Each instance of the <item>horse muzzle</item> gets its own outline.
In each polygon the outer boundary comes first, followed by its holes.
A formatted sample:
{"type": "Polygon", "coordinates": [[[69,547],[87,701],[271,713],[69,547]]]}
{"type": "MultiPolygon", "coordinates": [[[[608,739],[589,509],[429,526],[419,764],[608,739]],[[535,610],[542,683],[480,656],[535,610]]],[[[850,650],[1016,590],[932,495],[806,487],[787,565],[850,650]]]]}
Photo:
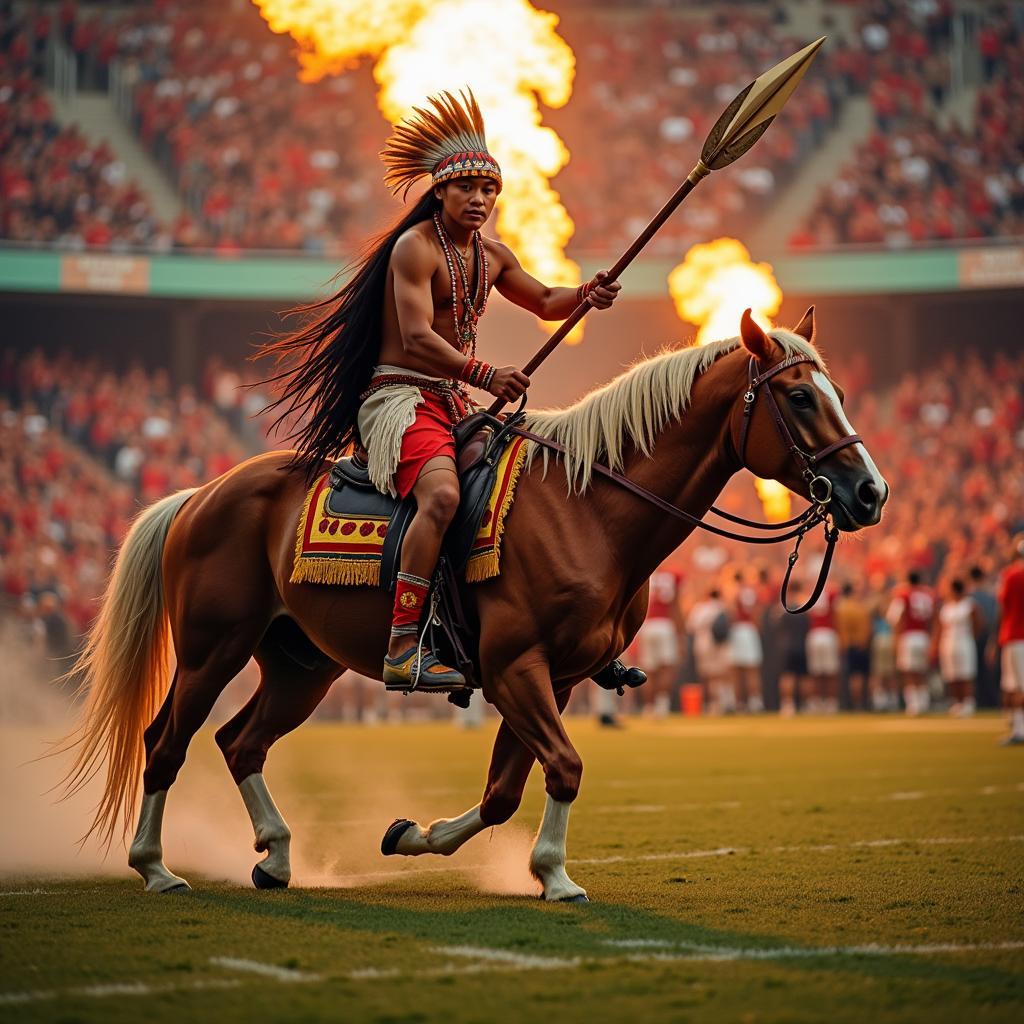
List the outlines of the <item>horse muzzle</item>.
{"type": "Polygon", "coordinates": [[[889,491],[888,485],[882,480],[883,489],[879,490],[875,479],[870,474],[865,474],[848,485],[833,482],[829,511],[836,526],[843,532],[854,532],[877,524],[881,519],[883,507],[888,499],[889,491]]]}

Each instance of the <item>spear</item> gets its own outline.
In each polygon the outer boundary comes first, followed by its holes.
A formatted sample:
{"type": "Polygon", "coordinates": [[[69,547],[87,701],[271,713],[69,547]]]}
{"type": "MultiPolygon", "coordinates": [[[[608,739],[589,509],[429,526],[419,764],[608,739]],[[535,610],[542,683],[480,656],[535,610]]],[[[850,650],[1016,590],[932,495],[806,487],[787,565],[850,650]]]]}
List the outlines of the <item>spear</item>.
{"type": "MultiPolygon", "coordinates": [[[[707,136],[699,160],[681,185],[608,272],[605,281],[609,283],[616,281],[669,217],[703,178],[735,161],[754,145],[781,110],[803,77],[826,37],[821,37],[768,70],[743,89],[727,107],[707,136]]],[[[528,377],[534,372],[592,307],[585,300],[572,312],[522,370],[528,377]]],[[[495,416],[506,404],[499,398],[487,411],[495,416]]]]}

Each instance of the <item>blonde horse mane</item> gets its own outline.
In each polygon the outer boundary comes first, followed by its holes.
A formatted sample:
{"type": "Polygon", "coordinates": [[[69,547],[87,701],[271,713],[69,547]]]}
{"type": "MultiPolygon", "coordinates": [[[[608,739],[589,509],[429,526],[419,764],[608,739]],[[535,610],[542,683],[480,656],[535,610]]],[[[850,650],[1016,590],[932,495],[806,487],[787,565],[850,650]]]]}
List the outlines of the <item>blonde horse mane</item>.
{"type": "MultiPolygon", "coordinates": [[[[590,484],[592,463],[602,458],[614,471],[621,468],[623,456],[628,446],[633,446],[646,456],[650,455],[656,437],[669,421],[680,418],[689,406],[694,380],[721,356],[741,347],[740,337],[736,337],[703,345],[669,350],[637,363],[609,383],[591,392],[575,404],[563,409],[541,410],[528,414],[525,425],[532,431],[552,439],[565,446],[564,466],[570,490],[581,494],[590,484]]],[[[767,333],[781,348],[785,357],[797,354],[807,355],[823,371],[826,367],[819,352],[799,335],[783,329],[776,329],[767,333]]],[[[539,446],[530,444],[527,465],[531,462],[539,446]]],[[[549,449],[542,449],[545,473],[548,465],[549,449]]]]}

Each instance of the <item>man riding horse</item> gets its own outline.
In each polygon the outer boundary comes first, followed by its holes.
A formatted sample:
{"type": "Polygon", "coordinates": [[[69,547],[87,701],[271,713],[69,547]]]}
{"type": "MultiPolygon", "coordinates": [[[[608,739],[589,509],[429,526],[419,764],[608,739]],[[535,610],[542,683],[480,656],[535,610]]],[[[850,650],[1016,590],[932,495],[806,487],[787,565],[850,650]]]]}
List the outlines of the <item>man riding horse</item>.
{"type": "MultiPolygon", "coordinates": [[[[307,719],[346,670],[375,676],[384,656],[399,675],[413,633],[400,631],[389,647],[391,599],[383,587],[327,587],[293,579],[295,540],[312,479],[322,477],[323,463],[361,436],[378,486],[419,496],[418,483],[433,478],[456,488],[450,462],[424,476],[426,465],[451,456],[449,430],[466,408],[465,385],[489,384],[492,394],[521,395],[527,383],[509,367],[496,391],[498,371],[474,361],[475,324],[492,279],[509,298],[548,318],[570,308],[568,289],[546,289],[523,272],[505,247],[477,238],[499,184],[497,168],[486,152],[475,104],[444,97],[397,132],[386,150],[390,183],[400,189],[428,171],[438,181],[397,227],[372,246],[340,293],[307,309],[315,313],[301,330],[269,347],[286,364],[273,377],[285,384],[277,405],[305,417],[300,452],[274,452],[250,459],[206,485],[166,496],[136,517],[121,548],[95,624],[74,669],[88,695],[79,727],[58,750],[75,753],[64,784],[70,795],[106,767],[105,785],[88,832],[110,842],[120,825],[126,835],[139,784],[143,793],[128,861],[152,892],[173,893],[190,887],[163,864],[162,831],[165,804],[193,738],[227,685],[254,657],[261,679],[253,696],[215,735],[252,822],[256,849],[267,854],[252,870],[255,886],[276,889],[290,884],[290,832],[262,776],[269,747],[307,719]],[[444,428],[428,425],[427,408],[444,428]]],[[[423,826],[403,817],[387,828],[380,848],[385,855],[451,854],[469,839],[515,814],[535,761],[543,768],[547,804],[529,862],[547,900],[587,901],[565,869],[569,811],[579,792],[584,764],[560,719],[575,686],[589,677],[615,686],[616,656],[635,638],[647,610],[649,576],[698,527],[758,544],[795,541],[790,574],[806,532],[823,524],[827,546],[813,603],[824,581],[838,536],[879,523],[889,488],[849,421],[817,346],[813,306],[793,330],[763,330],[746,310],[737,337],[648,358],[566,410],[532,412],[517,429],[541,457],[557,456],[565,473],[531,472],[528,456],[507,531],[501,574],[475,590],[481,690],[501,717],[482,800],[460,816],[423,826]],[[778,481],[812,502],[805,512],[782,526],[751,523],[713,506],[729,479],[742,469],[778,481]],[[740,535],[702,521],[708,512],[772,536],[740,535]]],[[[823,41],[818,39],[741,91],[711,131],[695,169],[603,280],[614,281],[699,180],[743,155],[775,117],[823,41]]],[[[420,544],[409,547],[403,568],[426,583],[445,516],[424,516],[420,544]]],[[[577,307],[527,367],[535,367],[587,309],[582,288],[577,307]]],[[[587,297],[592,305],[608,305],[618,290],[594,279],[587,297]]]]}
{"type": "Polygon", "coordinates": [[[476,388],[511,403],[528,389],[531,380],[514,366],[492,366],[476,357],[478,327],[492,285],[506,298],[544,320],[565,319],[584,299],[597,309],[609,308],[621,288],[617,282],[603,283],[604,273],[577,288],[546,286],[527,273],[507,245],[481,234],[503,184],[499,164],[487,150],[481,113],[471,91],[460,100],[446,91],[395,128],[381,153],[387,186],[404,200],[414,182],[429,174],[431,186],[398,225],[375,241],[330,311],[294,335],[267,347],[281,355],[303,350],[302,364],[279,378],[289,380],[277,402],[309,417],[299,432],[296,461],[310,473],[357,438],[367,451],[370,479],[381,492],[416,500],[416,510],[403,543],[383,678],[390,689],[451,690],[465,685],[464,676],[418,644],[417,636],[443,539],[460,503],[453,428],[476,408],[467,389],[476,388]]]}

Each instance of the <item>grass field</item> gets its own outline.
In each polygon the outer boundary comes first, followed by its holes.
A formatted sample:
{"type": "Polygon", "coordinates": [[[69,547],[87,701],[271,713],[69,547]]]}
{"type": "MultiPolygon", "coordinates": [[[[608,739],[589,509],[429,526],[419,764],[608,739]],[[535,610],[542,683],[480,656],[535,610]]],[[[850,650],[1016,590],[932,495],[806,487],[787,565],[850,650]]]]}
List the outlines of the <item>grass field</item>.
{"type": "MultiPolygon", "coordinates": [[[[292,829],[295,878],[288,892],[257,892],[244,884],[254,861],[248,819],[207,732],[199,737],[168,804],[166,863],[196,886],[191,895],[150,897],[116,851],[107,867],[70,853],[84,807],[57,809],[5,770],[5,821],[20,832],[0,881],[0,1019],[24,1021],[336,1020],[381,1022],[602,1021],[1019,1021],[1024,1018],[1024,748],[999,749],[1000,721],[850,717],[834,719],[633,722],[624,732],[602,732],[583,720],[569,726],[587,767],[569,833],[569,873],[591,893],[590,906],[546,905],[536,899],[524,862],[544,801],[539,773],[532,776],[524,806],[509,825],[479,836],[449,860],[381,858],[376,847],[391,818],[454,816],[478,801],[494,726],[469,734],[441,724],[364,728],[313,724],[278,744],[267,766],[267,781],[292,829]]],[[[5,751],[26,748],[25,731],[0,735],[5,751]]]]}

